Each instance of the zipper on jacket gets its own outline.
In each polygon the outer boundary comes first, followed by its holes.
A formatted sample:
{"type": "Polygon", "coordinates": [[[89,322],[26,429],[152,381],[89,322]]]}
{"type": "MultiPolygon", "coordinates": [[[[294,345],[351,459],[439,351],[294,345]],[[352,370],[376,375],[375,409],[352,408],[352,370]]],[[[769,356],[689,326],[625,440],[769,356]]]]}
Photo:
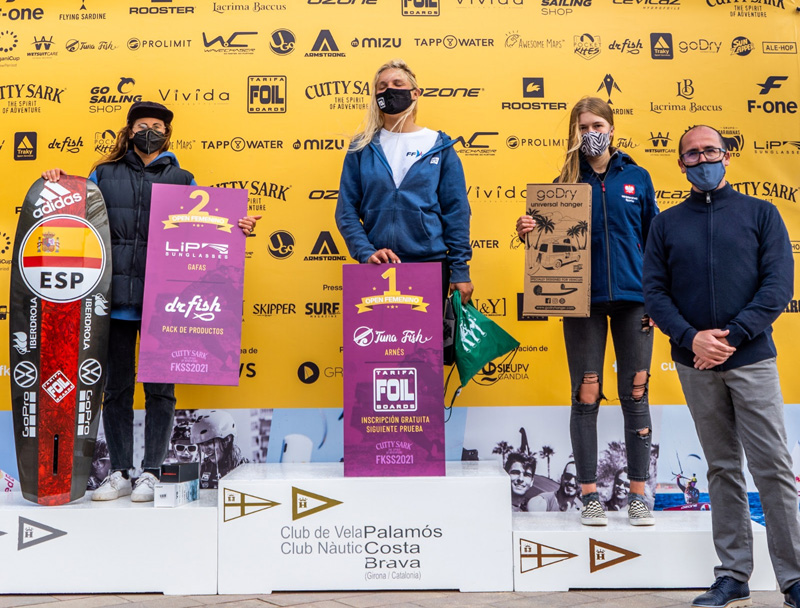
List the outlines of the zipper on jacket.
{"type": "Polygon", "coordinates": [[[708,260],[709,282],[710,301],[711,307],[712,326],[717,328],[715,292],[714,278],[713,271],[714,266],[713,261],[713,207],[710,192],[706,192],[706,201],[708,208],[708,236],[708,260]]]}
{"type": "Polygon", "coordinates": [[[608,293],[609,301],[613,301],[612,282],[610,247],[608,223],[608,215],[606,203],[606,191],[604,182],[608,174],[606,171],[606,176],[600,179],[602,194],[602,202],[604,218],[605,238],[608,280],[608,293]]]}
{"type": "Polygon", "coordinates": [[[130,307],[133,303],[133,282],[136,260],[136,254],[138,249],[139,231],[139,226],[142,204],[142,197],[145,180],[145,170],[143,166],[139,171],[140,177],[139,190],[136,211],[136,217],[134,227],[135,232],[133,253],[131,261],[130,272],[129,291],[128,304],[130,307]]]}

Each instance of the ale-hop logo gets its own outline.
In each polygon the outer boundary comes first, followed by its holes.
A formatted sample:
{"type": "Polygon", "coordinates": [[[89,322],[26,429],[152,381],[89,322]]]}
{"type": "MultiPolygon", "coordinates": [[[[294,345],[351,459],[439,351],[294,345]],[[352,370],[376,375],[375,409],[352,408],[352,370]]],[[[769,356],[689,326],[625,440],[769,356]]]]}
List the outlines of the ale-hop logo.
{"type": "Polygon", "coordinates": [[[181,300],[180,296],[176,296],[172,301],[167,303],[164,308],[165,312],[178,313],[182,313],[184,318],[189,318],[189,314],[194,314],[193,318],[206,322],[215,320],[215,314],[222,311],[219,301],[219,297],[215,296],[213,300],[209,301],[199,295],[195,295],[188,301],[181,300]]]}
{"type": "Polygon", "coordinates": [[[195,190],[189,196],[190,200],[200,198],[200,202],[196,206],[186,213],[170,214],[167,220],[162,220],[164,226],[164,230],[175,228],[180,224],[189,223],[214,225],[219,230],[226,232],[231,232],[232,224],[229,223],[229,218],[212,215],[202,209],[209,203],[209,194],[202,190],[195,190]]]}
{"type": "Polygon", "coordinates": [[[358,313],[371,312],[375,306],[387,306],[390,308],[394,308],[400,305],[406,305],[411,306],[412,310],[426,313],[430,302],[425,302],[423,296],[404,294],[397,289],[396,268],[390,268],[379,276],[389,281],[389,287],[382,294],[362,297],[360,303],[356,305],[358,313]]]}

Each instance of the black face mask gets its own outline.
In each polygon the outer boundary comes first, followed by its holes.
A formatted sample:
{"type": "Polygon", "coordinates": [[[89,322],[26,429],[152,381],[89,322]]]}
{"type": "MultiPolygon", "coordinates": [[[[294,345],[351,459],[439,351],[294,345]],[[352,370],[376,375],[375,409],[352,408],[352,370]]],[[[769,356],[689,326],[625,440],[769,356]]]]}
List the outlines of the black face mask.
{"type": "Polygon", "coordinates": [[[388,88],[382,92],[375,95],[378,108],[386,114],[393,115],[399,114],[409,108],[413,102],[411,95],[412,90],[406,89],[396,89],[388,88]]]}
{"type": "Polygon", "coordinates": [[[160,150],[163,146],[167,138],[167,136],[153,129],[147,129],[138,132],[133,136],[132,141],[135,147],[144,154],[149,155],[160,150]]]}

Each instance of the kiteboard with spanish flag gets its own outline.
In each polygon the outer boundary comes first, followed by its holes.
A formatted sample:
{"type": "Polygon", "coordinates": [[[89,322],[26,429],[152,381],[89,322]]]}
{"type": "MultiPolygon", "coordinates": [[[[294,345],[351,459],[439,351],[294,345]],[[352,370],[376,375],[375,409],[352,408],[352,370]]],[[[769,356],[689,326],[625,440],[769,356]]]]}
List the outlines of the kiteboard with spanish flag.
{"type": "Polygon", "coordinates": [[[15,238],[10,289],[9,324],[12,406],[21,490],[26,499],[44,505],[60,505],[79,499],[84,495],[91,468],[101,406],[108,342],[111,273],[110,240],[107,214],[102,194],[94,183],[76,176],[63,176],[57,183],[38,179],[29,190],[21,209],[15,238]]]}

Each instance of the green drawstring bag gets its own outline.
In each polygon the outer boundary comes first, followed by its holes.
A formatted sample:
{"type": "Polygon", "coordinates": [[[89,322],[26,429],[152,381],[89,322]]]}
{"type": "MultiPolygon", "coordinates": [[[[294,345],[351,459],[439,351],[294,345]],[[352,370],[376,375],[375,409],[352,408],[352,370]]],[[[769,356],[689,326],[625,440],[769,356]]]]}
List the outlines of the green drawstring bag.
{"type": "Polygon", "coordinates": [[[489,362],[519,347],[520,343],[498,325],[478,311],[470,301],[465,305],[461,304],[460,294],[456,291],[449,297],[455,314],[455,364],[458,370],[462,388],[489,362]]]}

